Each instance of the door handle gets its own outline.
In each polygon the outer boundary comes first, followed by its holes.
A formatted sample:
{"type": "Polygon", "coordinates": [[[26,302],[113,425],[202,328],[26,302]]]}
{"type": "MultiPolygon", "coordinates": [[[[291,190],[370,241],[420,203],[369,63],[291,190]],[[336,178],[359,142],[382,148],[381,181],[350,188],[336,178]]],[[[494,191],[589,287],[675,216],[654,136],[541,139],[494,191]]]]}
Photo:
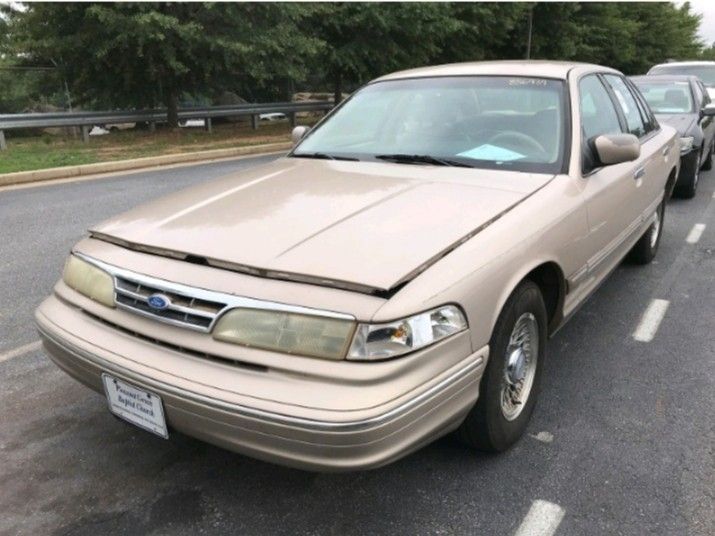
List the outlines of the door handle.
{"type": "Polygon", "coordinates": [[[671,146],[670,145],[666,145],[662,150],[662,154],[664,157],[667,156],[671,148],[671,146]]]}
{"type": "Polygon", "coordinates": [[[645,176],[646,172],[644,167],[639,167],[634,173],[634,180],[638,180],[645,176]]]}

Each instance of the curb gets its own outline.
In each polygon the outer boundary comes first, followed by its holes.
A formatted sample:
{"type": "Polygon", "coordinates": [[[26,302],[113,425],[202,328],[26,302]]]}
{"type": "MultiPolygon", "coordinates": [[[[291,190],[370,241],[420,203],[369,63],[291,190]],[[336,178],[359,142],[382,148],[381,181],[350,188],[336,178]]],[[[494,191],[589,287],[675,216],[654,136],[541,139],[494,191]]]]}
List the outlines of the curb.
{"type": "Polygon", "coordinates": [[[108,162],[104,162],[31,171],[0,174],[0,187],[21,184],[77,177],[96,174],[138,169],[182,163],[206,161],[233,157],[282,151],[289,150],[293,144],[289,142],[279,142],[267,144],[182,153],[108,162]]]}

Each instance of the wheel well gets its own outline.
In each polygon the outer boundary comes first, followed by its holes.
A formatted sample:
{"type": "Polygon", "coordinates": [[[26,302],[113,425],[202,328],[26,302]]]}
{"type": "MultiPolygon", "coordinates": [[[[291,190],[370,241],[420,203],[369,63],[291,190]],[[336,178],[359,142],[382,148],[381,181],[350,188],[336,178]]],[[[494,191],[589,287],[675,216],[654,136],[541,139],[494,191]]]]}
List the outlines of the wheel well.
{"type": "Polygon", "coordinates": [[[566,281],[561,269],[555,262],[548,262],[538,266],[530,272],[525,279],[531,280],[540,288],[545,304],[549,323],[548,330],[551,334],[562,320],[563,316],[562,312],[564,299],[566,292],[566,281]]]}

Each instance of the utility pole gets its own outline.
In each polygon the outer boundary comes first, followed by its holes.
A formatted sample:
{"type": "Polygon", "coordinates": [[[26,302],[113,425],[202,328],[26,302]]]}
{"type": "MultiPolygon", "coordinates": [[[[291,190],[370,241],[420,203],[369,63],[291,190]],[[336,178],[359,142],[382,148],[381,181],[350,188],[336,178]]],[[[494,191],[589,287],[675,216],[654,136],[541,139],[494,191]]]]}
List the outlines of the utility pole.
{"type": "Polygon", "coordinates": [[[528,16],[528,33],[527,42],[526,59],[530,59],[531,55],[532,34],[533,22],[533,4],[530,8],[528,16]]]}

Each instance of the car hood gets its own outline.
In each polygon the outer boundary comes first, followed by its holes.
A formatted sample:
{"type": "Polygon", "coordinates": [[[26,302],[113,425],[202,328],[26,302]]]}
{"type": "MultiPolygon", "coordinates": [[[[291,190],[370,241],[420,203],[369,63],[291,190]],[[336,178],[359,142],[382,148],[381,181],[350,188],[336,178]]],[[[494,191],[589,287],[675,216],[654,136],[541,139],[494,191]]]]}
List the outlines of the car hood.
{"type": "Polygon", "coordinates": [[[676,129],[679,135],[685,135],[697,119],[697,115],[690,113],[688,114],[656,114],[656,118],[659,123],[666,124],[676,129]]]}
{"type": "Polygon", "coordinates": [[[554,176],[510,171],[386,163],[334,161],[296,158],[282,158],[269,164],[195,186],[139,207],[91,229],[93,236],[139,250],[193,261],[275,278],[306,281],[366,291],[389,290],[412,277],[468,238],[474,235],[548,182],[554,176]]]}

